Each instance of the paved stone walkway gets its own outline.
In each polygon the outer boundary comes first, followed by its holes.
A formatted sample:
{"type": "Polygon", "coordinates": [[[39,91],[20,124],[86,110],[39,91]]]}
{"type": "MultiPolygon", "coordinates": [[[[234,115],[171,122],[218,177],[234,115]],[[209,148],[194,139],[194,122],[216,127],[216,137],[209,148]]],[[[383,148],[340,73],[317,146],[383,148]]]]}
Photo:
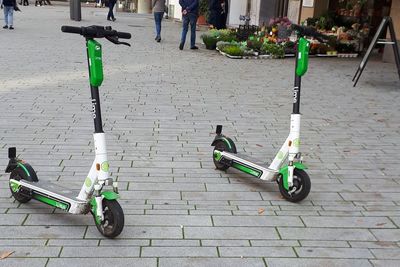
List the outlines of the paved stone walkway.
{"type": "MultiPolygon", "coordinates": [[[[394,65],[374,61],[369,63],[357,87],[353,89],[351,79],[360,59],[311,59],[309,72],[303,81],[302,108],[302,148],[312,181],[312,192],[302,203],[292,204],[282,199],[275,183],[264,183],[232,170],[225,173],[213,169],[211,144],[216,124],[223,124],[225,133],[233,137],[239,150],[269,162],[288,134],[294,59],[276,60],[231,60],[203,48],[198,51],[178,50],[180,24],[169,21],[163,24],[163,39],[160,45],[154,41],[152,17],[129,14],[117,14],[116,29],[133,33],[132,47],[116,46],[103,41],[106,79],[101,89],[102,107],[113,177],[117,178],[120,184],[126,227],[118,240],[108,240],[99,235],[90,216],[73,216],[47,207],[39,203],[20,204],[11,199],[6,174],[0,176],[0,253],[14,251],[9,258],[0,260],[0,266],[201,266],[400,266],[400,144],[400,86],[394,65]]],[[[7,165],[7,147],[16,145],[20,155],[34,166],[41,180],[49,180],[78,189],[93,160],[92,123],[90,109],[90,93],[87,82],[84,41],[80,36],[61,33],[60,25],[78,25],[105,24],[106,9],[86,8],[82,10],[84,20],[80,23],[69,21],[69,7],[56,6],[36,8],[32,5],[15,14],[15,31],[0,30],[0,126],[1,170],[7,165]]]]}

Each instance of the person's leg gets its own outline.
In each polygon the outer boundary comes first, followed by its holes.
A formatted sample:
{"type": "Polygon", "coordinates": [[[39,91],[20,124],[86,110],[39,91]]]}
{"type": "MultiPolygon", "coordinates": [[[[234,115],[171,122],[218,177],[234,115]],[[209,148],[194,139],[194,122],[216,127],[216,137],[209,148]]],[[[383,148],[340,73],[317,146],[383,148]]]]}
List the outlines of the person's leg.
{"type": "Polygon", "coordinates": [[[15,7],[11,6],[6,7],[8,8],[8,21],[9,29],[13,29],[13,14],[14,8],[15,7]]]}
{"type": "Polygon", "coordinates": [[[5,22],[5,26],[3,28],[7,29],[8,27],[8,12],[5,5],[4,7],[3,5],[4,18],[5,22]]]}
{"type": "Polygon", "coordinates": [[[163,20],[164,12],[159,12],[159,34],[158,34],[161,39],[162,20],[163,20]]]}
{"type": "Polygon", "coordinates": [[[196,27],[197,19],[197,15],[193,14],[189,14],[191,30],[191,48],[195,48],[196,36],[196,27]]]}
{"type": "Polygon", "coordinates": [[[109,6],[109,11],[107,16],[107,20],[110,20],[114,18],[113,11],[113,6],[112,1],[109,1],[108,8],[109,6]]]}
{"type": "Polygon", "coordinates": [[[159,12],[154,12],[154,16],[156,29],[156,39],[160,38],[161,36],[161,22],[162,16],[163,14],[159,12]]]}
{"type": "Polygon", "coordinates": [[[110,5],[111,17],[111,18],[114,22],[115,18],[113,11],[114,7],[116,3],[116,1],[111,1],[110,5]]]}
{"type": "Polygon", "coordinates": [[[182,32],[181,37],[180,48],[182,51],[185,42],[186,40],[186,36],[188,31],[189,21],[189,14],[182,16],[183,21],[182,24],[182,32]]]}

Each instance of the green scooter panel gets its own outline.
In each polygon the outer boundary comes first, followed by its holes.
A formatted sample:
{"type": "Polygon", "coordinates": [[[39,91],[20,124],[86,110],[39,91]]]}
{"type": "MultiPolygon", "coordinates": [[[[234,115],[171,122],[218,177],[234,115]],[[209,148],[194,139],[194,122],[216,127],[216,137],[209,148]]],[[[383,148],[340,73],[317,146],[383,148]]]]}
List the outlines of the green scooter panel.
{"type": "Polygon", "coordinates": [[[101,85],[104,77],[103,76],[102,54],[102,49],[101,44],[94,40],[88,40],[87,43],[88,54],[89,58],[90,78],[90,84],[97,87],[101,85]]]}
{"type": "Polygon", "coordinates": [[[304,38],[300,38],[298,44],[298,54],[296,71],[296,75],[298,76],[302,76],[306,73],[308,68],[309,54],[310,42],[304,38]]]}

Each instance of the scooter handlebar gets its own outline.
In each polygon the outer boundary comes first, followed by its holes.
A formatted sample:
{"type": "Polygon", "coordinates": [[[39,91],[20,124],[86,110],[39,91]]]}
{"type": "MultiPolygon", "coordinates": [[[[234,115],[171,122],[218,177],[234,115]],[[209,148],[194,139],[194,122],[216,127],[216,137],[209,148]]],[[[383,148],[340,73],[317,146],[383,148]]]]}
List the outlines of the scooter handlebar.
{"type": "Polygon", "coordinates": [[[307,27],[295,24],[292,24],[291,26],[292,30],[296,31],[299,35],[304,36],[313,37],[321,41],[325,42],[330,40],[329,36],[327,36],[318,32],[318,31],[313,28],[309,27],[307,27]]]}
{"type": "Polygon", "coordinates": [[[130,39],[132,34],[124,32],[119,32],[115,30],[114,30],[109,26],[102,26],[94,25],[86,27],[82,27],[68,26],[65,25],[60,28],[62,32],[78,34],[82,35],[87,38],[104,38],[108,37],[111,38],[115,37],[117,38],[130,39]]]}

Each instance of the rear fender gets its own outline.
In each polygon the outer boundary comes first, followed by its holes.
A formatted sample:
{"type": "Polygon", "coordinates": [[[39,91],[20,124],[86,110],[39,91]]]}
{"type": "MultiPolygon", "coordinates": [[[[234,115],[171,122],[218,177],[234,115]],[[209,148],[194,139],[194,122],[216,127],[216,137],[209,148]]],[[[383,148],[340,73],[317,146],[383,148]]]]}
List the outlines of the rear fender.
{"type": "Polygon", "coordinates": [[[22,177],[28,181],[34,182],[38,182],[39,181],[36,173],[32,166],[28,163],[24,161],[19,160],[15,165],[17,166],[13,167],[15,166],[10,167],[10,164],[7,168],[6,173],[8,169],[9,171],[7,172],[11,172],[14,170],[18,168],[21,168],[27,177],[22,177]],[[11,169],[13,170],[9,170],[9,168],[11,169]]]}
{"type": "Polygon", "coordinates": [[[215,146],[218,141],[223,141],[226,145],[228,147],[228,151],[226,152],[237,153],[236,147],[232,139],[223,135],[217,135],[213,141],[211,145],[211,146],[215,146]]]}

